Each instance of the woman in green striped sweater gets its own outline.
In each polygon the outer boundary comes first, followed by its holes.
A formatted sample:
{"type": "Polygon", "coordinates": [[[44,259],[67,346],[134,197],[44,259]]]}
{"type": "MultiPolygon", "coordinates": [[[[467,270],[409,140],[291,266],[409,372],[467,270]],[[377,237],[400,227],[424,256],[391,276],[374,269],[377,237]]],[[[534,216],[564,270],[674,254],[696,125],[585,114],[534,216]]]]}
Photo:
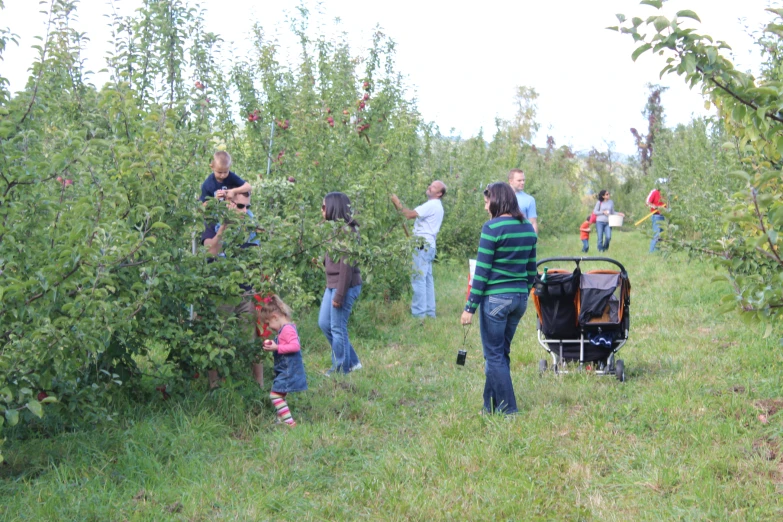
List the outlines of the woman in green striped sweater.
{"type": "Polygon", "coordinates": [[[507,183],[492,183],[484,190],[485,208],[492,218],[483,225],[481,233],[475,272],[470,293],[461,320],[463,325],[471,323],[473,315],[480,308],[480,331],[485,361],[485,385],[483,397],[483,413],[495,413],[514,414],[518,412],[510,372],[510,346],[520,319],[526,311],[529,291],[536,273],[536,247],[537,237],[532,225],[520,211],[513,189],[507,183]]]}

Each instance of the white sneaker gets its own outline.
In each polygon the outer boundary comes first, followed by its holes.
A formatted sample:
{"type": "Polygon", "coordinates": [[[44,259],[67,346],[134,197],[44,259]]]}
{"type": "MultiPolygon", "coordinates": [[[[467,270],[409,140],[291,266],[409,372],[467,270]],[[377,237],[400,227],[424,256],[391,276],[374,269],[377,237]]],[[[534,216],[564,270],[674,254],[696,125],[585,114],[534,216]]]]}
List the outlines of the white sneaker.
{"type": "Polygon", "coordinates": [[[350,372],[362,369],[363,367],[360,361],[359,363],[358,363],[350,368],[350,372]]]}

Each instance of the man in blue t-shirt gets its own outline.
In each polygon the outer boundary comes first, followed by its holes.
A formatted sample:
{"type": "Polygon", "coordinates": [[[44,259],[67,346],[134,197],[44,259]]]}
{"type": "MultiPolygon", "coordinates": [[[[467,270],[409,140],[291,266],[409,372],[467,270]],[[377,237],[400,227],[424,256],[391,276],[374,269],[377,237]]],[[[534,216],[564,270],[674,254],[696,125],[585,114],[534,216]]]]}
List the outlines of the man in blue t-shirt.
{"type": "Polygon", "coordinates": [[[535,199],[524,191],[525,183],[526,179],[524,171],[520,169],[511,169],[508,174],[508,184],[515,190],[520,209],[525,218],[530,221],[537,235],[539,231],[537,221],[537,216],[535,199]]]}
{"type": "Polygon", "coordinates": [[[252,188],[250,184],[245,181],[234,173],[230,171],[232,160],[231,156],[225,151],[217,151],[214,155],[210,165],[213,171],[206,179],[201,186],[201,195],[199,200],[204,203],[208,197],[216,197],[219,199],[225,199],[232,200],[236,194],[251,192],[252,188]]]}
{"type": "Polygon", "coordinates": [[[442,181],[436,180],[429,185],[426,191],[428,201],[412,210],[404,208],[396,195],[392,194],[391,199],[395,207],[408,219],[415,219],[413,230],[414,236],[424,238],[425,244],[415,249],[413,253],[414,272],[411,277],[413,292],[411,311],[414,318],[436,317],[434,283],[432,271],[432,265],[436,255],[436,238],[443,221],[444,212],[441,199],[446,194],[446,186],[442,181]]]}

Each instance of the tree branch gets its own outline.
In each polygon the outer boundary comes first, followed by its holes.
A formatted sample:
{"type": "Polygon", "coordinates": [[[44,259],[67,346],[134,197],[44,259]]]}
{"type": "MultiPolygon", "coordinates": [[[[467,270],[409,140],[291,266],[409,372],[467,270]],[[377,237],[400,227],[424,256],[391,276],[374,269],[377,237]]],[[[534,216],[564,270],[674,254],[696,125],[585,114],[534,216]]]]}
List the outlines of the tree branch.
{"type": "Polygon", "coordinates": [[[776,250],[775,246],[770,239],[762,216],[760,210],[757,199],[757,190],[754,188],[751,189],[751,194],[754,205],[754,209],[759,222],[760,227],[764,235],[766,236],[771,252],[765,252],[759,248],[759,250],[763,252],[777,262],[781,266],[783,266],[783,262],[776,250]]]}
{"type": "Polygon", "coordinates": [[[53,23],[52,16],[54,0],[52,0],[49,9],[49,19],[47,23],[46,35],[45,37],[44,46],[41,52],[41,57],[40,68],[35,83],[31,99],[26,111],[17,125],[17,129],[20,127],[30,113],[37,97],[37,92],[40,84],[44,69],[44,65],[48,49],[50,32],[52,23],[53,23]]]}
{"type": "MultiPolygon", "coordinates": [[[[742,104],[747,106],[755,110],[758,110],[759,106],[751,101],[747,101],[732,90],[728,86],[723,84],[714,77],[714,75],[707,75],[701,67],[696,66],[696,69],[706,78],[722,90],[734,98],[742,104]]],[[[780,123],[783,123],[783,118],[771,112],[765,112],[765,116],[780,123]]]]}
{"type": "MultiPolygon", "coordinates": [[[[53,289],[59,286],[75,273],[82,264],[82,262],[78,261],[73,268],[73,269],[63,276],[58,282],[53,285],[53,289]]],[[[25,301],[25,306],[27,306],[33,302],[39,299],[45,295],[45,292],[41,292],[32,296],[25,301]]],[[[5,310],[0,310],[0,318],[7,313],[8,309],[3,309],[5,310]]]]}

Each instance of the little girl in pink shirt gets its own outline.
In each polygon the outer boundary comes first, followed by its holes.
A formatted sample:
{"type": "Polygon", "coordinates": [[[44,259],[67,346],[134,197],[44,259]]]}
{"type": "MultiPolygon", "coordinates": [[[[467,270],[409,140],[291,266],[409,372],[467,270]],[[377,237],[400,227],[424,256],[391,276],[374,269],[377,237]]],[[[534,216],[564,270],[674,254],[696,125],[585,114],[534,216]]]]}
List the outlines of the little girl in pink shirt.
{"type": "Polygon", "coordinates": [[[274,352],[274,378],[270,398],[276,410],[278,421],[292,427],[296,425],[285,398],[288,393],[307,390],[307,381],[301,353],[301,347],[296,327],[291,320],[292,310],[277,295],[273,295],[262,307],[259,312],[259,319],[262,324],[267,323],[269,328],[278,334],[274,340],[264,340],[264,350],[274,352]]]}

